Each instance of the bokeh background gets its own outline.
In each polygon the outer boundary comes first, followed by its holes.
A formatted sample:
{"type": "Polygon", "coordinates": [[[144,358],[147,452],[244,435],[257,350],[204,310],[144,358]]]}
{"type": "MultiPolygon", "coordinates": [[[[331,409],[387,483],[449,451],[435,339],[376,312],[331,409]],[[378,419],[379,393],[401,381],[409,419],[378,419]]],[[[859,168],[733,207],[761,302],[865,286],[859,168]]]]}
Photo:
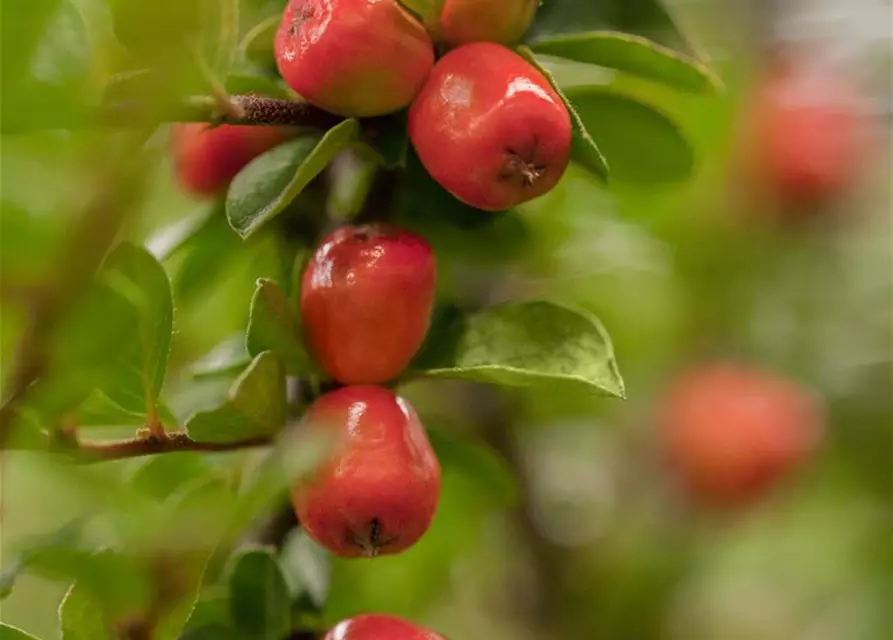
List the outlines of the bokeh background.
{"type": "MultiPolygon", "coordinates": [[[[886,0],[824,0],[789,2],[679,0],[669,3],[727,87],[719,96],[687,95],[600,69],[554,63],[555,74],[613,85],[650,98],[677,121],[693,146],[697,167],[689,180],[657,185],[613,183],[608,189],[574,166],[553,193],[522,208],[518,217],[485,225],[475,234],[452,235],[432,222],[426,229],[448,273],[489,300],[548,297],[596,312],[612,336],[629,397],[621,401],[546,389],[513,394],[455,385],[414,385],[404,390],[426,419],[484,441],[499,451],[517,484],[517,499],[509,505],[463,474],[448,475],[438,524],[421,544],[405,555],[362,563],[315,567],[294,543],[308,583],[331,592],[327,613],[333,618],[362,610],[391,611],[423,621],[458,640],[540,639],[881,640],[893,633],[892,475],[893,423],[890,104],[891,6],[886,0]],[[655,444],[655,400],[681,366],[712,357],[750,362],[798,381],[822,397],[827,409],[823,443],[812,459],[768,498],[740,511],[713,513],[689,503],[666,473],[655,444]],[[740,181],[733,154],[748,95],[771,37],[809,44],[828,69],[837,69],[863,92],[865,114],[872,122],[870,153],[855,188],[834,202],[816,220],[780,229],[762,224],[761,204],[740,181]]],[[[210,208],[177,192],[162,136],[156,137],[160,160],[125,232],[163,258],[173,283],[177,313],[171,368],[176,371],[243,329],[256,278],[280,274],[272,240],[243,246],[223,221],[207,223],[210,208]],[[200,240],[172,250],[170,224],[179,220],[203,225],[200,240]]],[[[3,288],[0,356],[6,361],[25,324],[14,295],[45,275],[43,267],[58,251],[65,227],[58,221],[93,181],[90,158],[98,147],[86,134],[54,131],[3,135],[0,148],[3,288]]],[[[29,536],[52,530],[83,509],[89,498],[32,454],[5,454],[2,479],[2,550],[6,553],[29,536]]],[[[45,638],[59,638],[55,612],[66,586],[26,575],[0,605],[2,620],[45,638]]],[[[220,393],[220,380],[188,384],[169,383],[168,402],[181,413],[220,393]]],[[[75,4],[96,47],[110,38],[100,1],[80,0],[75,4]]],[[[108,478],[125,478],[144,461],[105,464],[108,478]]],[[[52,100],[35,104],[32,117],[51,117],[67,106],[52,100]]],[[[633,159],[650,155],[646,144],[627,150],[633,159]]],[[[484,468],[498,486],[505,470],[484,468]]],[[[4,41],[4,77],[11,56],[4,41]]],[[[3,1],[4,14],[21,0],[3,1]]]]}

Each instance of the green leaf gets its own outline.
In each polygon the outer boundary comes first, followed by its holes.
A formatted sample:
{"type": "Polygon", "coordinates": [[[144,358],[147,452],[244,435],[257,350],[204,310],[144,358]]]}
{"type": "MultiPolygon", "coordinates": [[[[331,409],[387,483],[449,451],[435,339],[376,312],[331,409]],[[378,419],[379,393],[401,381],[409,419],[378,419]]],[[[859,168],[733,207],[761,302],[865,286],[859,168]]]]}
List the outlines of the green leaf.
{"type": "Polygon", "coordinates": [[[548,302],[535,301],[502,304],[465,317],[456,317],[446,325],[441,334],[431,338],[429,350],[422,354],[413,367],[426,367],[420,374],[427,377],[462,379],[513,387],[523,387],[536,384],[563,383],[577,384],[611,396],[624,397],[624,385],[616,364],[610,339],[598,320],[590,315],[548,302]]]}
{"type": "Polygon", "coordinates": [[[130,483],[134,490],[159,500],[163,500],[175,492],[181,487],[197,479],[212,474],[212,468],[207,460],[207,456],[194,452],[177,452],[168,454],[150,457],[137,468],[130,479],[130,483]]]}
{"type": "Polygon", "coordinates": [[[456,470],[476,483],[484,497],[495,506],[506,508],[512,507],[517,502],[517,488],[516,481],[508,464],[502,456],[483,441],[467,436],[457,436],[444,429],[428,428],[427,433],[431,444],[442,467],[449,467],[456,470]]]}
{"type": "Polygon", "coordinates": [[[581,62],[603,66],[655,80],[679,89],[694,91],[715,90],[719,84],[718,78],[702,63],[641,37],[630,34],[607,31],[594,31],[590,32],[555,36],[538,40],[530,45],[534,52],[556,56],[581,62]]]}
{"type": "Polygon", "coordinates": [[[115,636],[108,627],[102,609],[97,605],[90,592],[75,581],[68,590],[59,608],[59,614],[62,640],[115,640],[115,636]]]}
{"type": "Polygon", "coordinates": [[[218,28],[216,51],[213,70],[216,78],[226,78],[229,74],[236,56],[239,33],[239,0],[215,0],[217,6],[218,28]]]}
{"type": "Polygon", "coordinates": [[[78,518],[64,524],[55,531],[22,541],[12,553],[10,549],[6,549],[0,574],[0,599],[8,597],[11,593],[15,582],[19,575],[28,570],[30,565],[41,561],[41,556],[61,550],[75,550],[80,546],[86,519],[78,518]]]}
{"type": "Polygon", "coordinates": [[[36,636],[31,635],[20,629],[4,623],[0,623],[0,640],[39,640],[36,636]]]}
{"type": "Polygon", "coordinates": [[[285,99],[294,97],[293,93],[277,74],[273,72],[244,61],[236,63],[227,76],[224,85],[226,90],[232,94],[252,94],[285,99]]]}
{"type": "Polygon", "coordinates": [[[234,559],[229,578],[231,616],[234,627],[245,637],[271,638],[281,638],[288,632],[290,625],[290,594],[283,574],[275,557],[271,551],[266,549],[250,549],[241,553],[234,559]]]}
{"type": "Polygon", "coordinates": [[[86,112],[82,101],[87,87],[92,64],[92,55],[86,25],[78,8],[69,0],[59,2],[5,3],[3,9],[3,97],[4,101],[2,123],[3,131],[18,131],[76,126],[82,122],[86,112]],[[7,24],[14,32],[22,28],[26,34],[8,33],[7,24]],[[6,65],[7,59],[14,60],[16,64],[6,65]],[[20,12],[18,4],[25,10],[20,12]]]}
{"type": "Polygon", "coordinates": [[[208,627],[229,627],[229,604],[228,585],[223,585],[215,582],[215,584],[203,588],[190,614],[186,627],[187,634],[194,629],[202,629],[208,627]]]}
{"type": "Polygon", "coordinates": [[[233,375],[242,370],[251,363],[251,358],[246,349],[245,334],[239,333],[228,338],[216,346],[208,353],[192,365],[191,371],[194,378],[202,378],[233,375]]]}
{"type": "Polygon", "coordinates": [[[397,113],[376,118],[370,120],[370,126],[364,128],[362,139],[371,149],[383,167],[390,169],[400,168],[406,165],[408,151],[410,147],[408,131],[407,112],[402,111],[397,113]]]}
{"type": "Polygon", "coordinates": [[[311,608],[320,609],[324,606],[329,587],[330,572],[329,555],[327,551],[308,536],[302,528],[296,527],[287,537],[280,550],[280,563],[291,592],[301,594],[308,599],[310,603],[303,603],[311,608]]]}
{"type": "Polygon", "coordinates": [[[284,361],[288,375],[303,376],[316,369],[304,346],[299,316],[283,291],[275,282],[267,279],[258,279],[256,291],[251,303],[250,316],[246,339],[247,350],[253,356],[269,350],[275,353],[284,361]]]}
{"type": "Polygon", "coordinates": [[[663,0],[624,0],[597,2],[581,2],[577,0],[548,0],[539,7],[525,39],[529,43],[534,43],[547,37],[599,30],[611,30],[643,36],[667,46],[692,50],[692,45],[663,0]]]}
{"type": "Polygon", "coordinates": [[[600,87],[577,87],[567,90],[566,95],[589,131],[610,162],[612,180],[635,183],[663,183],[683,180],[689,177],[694,167],[694,152],[685,136],[674,122],[650,105],[620,93],[600,87]]]}
{"type": "Polygon", "coordinates": [[[163,268],[148,251],[125,242],[115,249],[108,258],[100,275],[101,280],[128,300],[137,311],[137,325],[129,327],[132,338],[115,350],[115,370],[101,386],[102,391],[114,402],[126,410],[147,415],[155,412],[165,377],[173,327],[173,304],[170,282],[163,268]]]}
{"type": "Polygon", "coordinates": [[[253,26],[244,36],[238,46],[238,52],[242,58],[262,67],[275,67],[274,44],[275,35],[282,20],[281,12],[270,16],[253,26]]]}
{"type": "Polygon", "coordinates": [[[572,137],[571,158],[603,181],[607,181],[611,167],[597,144],[590,134],[585,123],[563,91],[558,85],[551,72],[540,63],[530,49],[522,46],[517,49],[518,53],[535,66],[547,79],[553,88],[563,100],[571,117],[572,125],[572,137]]]}
{"type": "Polygon", "coordinates": [[[285,372],[283,364],[272,352],[260,353],[232,385],[227,403],[215,409],[197,413],[186,422],[185,428],[193,439],[200,442],[232,442],[274,435],[285,425],[285,372]]]}
{"type": "Polygon", "coordinates": [[[253,160],[238,174],[229,187],[226,203],[226,213],[231,226],[243,238],[249,237],[283,210],[331,161],[337,153],[356,139],[359,133],[359,122],[354,119],[347,119],[331,129],[324,135],[307,135],[285,143],[253,160]]]}

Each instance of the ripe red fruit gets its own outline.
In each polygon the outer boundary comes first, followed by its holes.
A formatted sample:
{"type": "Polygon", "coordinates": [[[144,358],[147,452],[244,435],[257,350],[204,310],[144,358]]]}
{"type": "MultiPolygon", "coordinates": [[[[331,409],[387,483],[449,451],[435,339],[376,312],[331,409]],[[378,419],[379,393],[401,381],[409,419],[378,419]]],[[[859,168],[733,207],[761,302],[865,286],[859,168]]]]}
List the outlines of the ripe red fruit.
{"type": "Polygon", "coordinates": [[[808,392],[793,382],[745,365],[718,363],[695,368],[676,378],[660,408],[659,429],[668,463],[687,491],[705,503],[717,506],[735,506],[759,498],[775,486],[813,451],[819,437],[822,417],[817,400],[808,392]]]}
{"type": "Polygon", "coordinates": [[[445,0],[441,14],[439,29],[442,40],[451,47],[476,42],[493,42],[510,45],[519,41],[527,29],[534,16],[539,0],[445,0]]]}
{"type": "Polygon", "coordinates": [[[178,181],[184,190],[199,196],[213,196],[226,189],[231,181],[241,169],[256,157],[278,145],[289,136],[285,131],[274,127],[221,125],[216,127],[203,123],[176,124],[172,129],[171,138],[175,169],[178,181]]]}
{"type": "Polygon", "coordinates": [[[373,386],[351,386],[322,395],[309,409],[305,419],[312,429],[328,429],[337,434],[337,444],[332,458],[320,468],[314,477],[295,487],[291,497],[298,518],[309,535],[336,554],[345,557],[367,557],[397,553],[413,545],[427,530],[435,513],[439,498],[441,475],[440,466],[416,413],[406,401],[385,388],[373,386]]]}
{"type": "Polygon", "coordinates": [[[571,140],[571,120],[564,103],[541,73],[515,52],[493,43],[475,43],[462,46],[446,54],[435,66],[409,111],[409,131],[412,144],[426,170],[449,192],[471,206],[492,211],[506,209],[542,195],[554,187],[568,166],[571,140]]]}
{"type": "Polygon", "coordinates": [[[364,614],[341,621],[327,633],[324,640],[446,640],[441,635],[394,616],[379,614],[364,614]]]}
{"type": "Polygon", "coordinates": [[[826,67],[805,56],[791,56],[776,61],[759,80],[745,107],[741,139],[744,169],[750,186],[777,200],[782,206],[793,207],[811,206],[828,201],[846,192],[856,181],[864,163],[862,108],[859,104],[857,91],[842,77],[826,67]]]}
{"type": "Polygon", "coordinates": [[[324,240],[310,261],[303,275],[300,299],[300,312],[309,347],[326,372],[343,384],[381,383],[392,379],[402,372],[420,347],[428,331],[435,294],[436,262],[429,244],[421,237],[389,225],[344,226],[324,240]]]}
{"type": "Polygon", "coordinates": [[[290,0],[275,38],[275,52],[278,68],[283,78],[301,97],[324,110],[343,116],[370,117],[394,112],[408,105],[420,88],[434,61],[433,45],[424,27],[395,0],[290,0]]]}

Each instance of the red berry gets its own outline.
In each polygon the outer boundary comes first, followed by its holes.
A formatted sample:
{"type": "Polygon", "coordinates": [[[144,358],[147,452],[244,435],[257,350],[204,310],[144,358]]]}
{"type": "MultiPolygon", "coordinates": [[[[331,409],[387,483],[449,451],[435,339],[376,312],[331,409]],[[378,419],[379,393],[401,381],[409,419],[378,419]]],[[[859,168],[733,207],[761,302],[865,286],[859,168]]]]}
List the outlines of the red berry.
{"type": "Polygon", "coordinates": [[[182,188],[191,193],[202,196],[212,196],[224,191],[243,167],[256,157],[278,145],[289,136],[283,129],[263,126],[244,126],[222,125],[214,127],[204,123],[175,124],[172,130],[172,147],[177,178],[182,188]]]}
{"type": "Polygon", "coordinates": [[[323,640],[446,640],[441,635],[394,616],[379,614],[367,614],[356,616],[342,621],[329,631],[323,640]]]}
{"type": "Polygon", "coordinates": [[[745,169],[751,182],[785,206],[794,207],[814,205],[828,201],[846,192],[856,182],[864,158],[862,123],[856,90],[843,78],[804,56],[789,58],[774,66],[758,80],[756,89],[745,106],[745,121],[743,135],[745,169]]]}
{"type": "Polygon", "coordinates": [[[300,299],[301,316],[310,349],[326,372],[343,384],[381,383],[392,379],[404,370],[421,345],[428,331],[435,294],[436,262],[429,244],[421,237],[388,225],[344,226],[325,239],[316,251],[303,275],[300,299]]]}
{"type": "Polygon", "coordinates": [[[519,55],[500,45],[489,43],[474,43],[454,49],[439,60],[409,111],[409,130],[412,143],[424,167],[443,187],[464,202],[479,209],[495,211],[509,208],[544,194],[554,187],[568,166],[571,140],[571,121],[567,108],[542,74],[519,55]]]}
{"type": "Polygon", "coordinates": [[[793,382],[744,365],[734,364],[712,364],[693,369],[678,378],[671,387],[660,409],[659,426],[668,463],[683,485],[693,496],[708,504],[734,506],[759,498],[775,486],[813,451],[820,433],[821,413],[816,398],[793,382]]]}
{"type": "Polygon", "coordinates": [[[373,556],[397,553],[413,545],[427,530],[435,513],[439,498],[441,475],[440,466],[416,413],[406,401],[385,388],[373,386],[345,387],[322,396],[308,410],[305,419],[312,429],[330,429],[338,434],[334,456],[310,480],[295,487],[292,498],[298,518],[309,535],[337,555],[345,557],[373,556]]]}
{"type": "Polygon", "coordinates": [[[534,16],[539,0],[445,0],[441,14],[439,29],[442,40],[451,47],[476,42],[494,42],[509,45],[516,43],[521,39],[534,16]]]}
{"type": "Polygon", "coordinates": [[[408,105],[420,88],[432,66],[434,58],[433,45],[424,27],[395,0],[290,0],[275,39],[275,54],[279,70],[283,78],[301,97],[324,110],[343,116],[370,117],[394,112],[408,105]]]}

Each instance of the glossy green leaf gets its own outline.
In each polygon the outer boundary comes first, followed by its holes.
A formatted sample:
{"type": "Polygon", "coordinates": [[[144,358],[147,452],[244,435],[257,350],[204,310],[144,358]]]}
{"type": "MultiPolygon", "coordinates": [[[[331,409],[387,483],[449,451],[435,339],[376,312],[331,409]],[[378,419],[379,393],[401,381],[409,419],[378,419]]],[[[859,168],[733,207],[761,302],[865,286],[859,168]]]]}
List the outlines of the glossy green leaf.
{"type": "Polygon", "coordinates": [[[62,640],[114,640],[115,636],[107,625],[103,611],[96,603],[89,591],[76,582],[68,590],[59,608],[59,612],[62,640]]]}
{"type": "Polygon", "coordinates": [[[38,638],[16,627],[4,623],[0,623],[0,640],[38,640],[38,638]]]}
{"type": "Polygon", "coordinates": [[[163,268],[149,252],[125,242],[114,250],[107,260],[100,275],[102,281],[130,302],[137,312],[136,324],[128,328],[132,338],[114,350],[114,371],[101,386],[101,390],[114,402],[126,410],[146,414],[155,412],[165,376],[173,327],[173,305],[170,282],[163,268]]]}
{"type": "Polygon", "coordinates": [[[275,353],[285,362],[286,371],[291,375],[302,376],[316,369],[304,346],[299,316],[283,291],[275,282],[267,279],[260,279],[250,307],[250,315],[246,341],[248,352],[253,356],[269,350],[275,353]]]}
{"type": "Polygon", "coordinates": [[[631,0],[596,2],[581,2],[577,0],[549,0],[542,3],[535,14],[533,23],[526,35],[526,41],[532,43],[548,37],[600,30],[612,30],[642,36],[674,48],[691,49],[691,44],[664,0],[631,0]]]}
{"type": "Polygon", "coordinates": [[[307,135],[285,143],[253,160],[234,179],[227,194],[226,209],[228,220],[237,233],[244,238],[249,237],[283,210],[331,161],[338,152],[356,139],[359,133],[359,122],[354,119],[348,119],[332,128],[324,135],[307,135]]]}
{"type": "Polygon", "coordinates": [[[600,65],[655,80],[676,88],[691,91],[715,90],[720,82],[711,71],[699,61],[689,58],[640,36],[608,31],[593,31],[544,38],[531,44],[531,49],[535,52],[569,59],[584,63],[600,65]]]}
{"type": "Polygon", "coordinates": [[[271,352],[265,352],[258,355],[233,384],[230,390],[228,401],[218,408],[197,413],[187,421],[185,427],[191,438],[201,442],[232,442],[275,435],[285,424],[285,369],[280,359],[271,352]]]}
{"type": "Polygon", "coordinates": [[[691,175],[694,165],[694,152],[686,137],[672,120],[652,106],[620,93],[599,87],[576,87],[566,90],[566,96],[574,107],[588,130],[610,163],[612,180],[636,183],[664,183],[685,180],[691,175]]]}
{"type": "Polygon", "coordinates": [[[610,165],[596,142],[587,130],[587,126],[563,91],[558,85],[550,71],[542,66],[530,49],[522,46],[518,48],[518,52],[541,71],[564,102],[571,117],[572,127],[572,137],[571,156],[573,160],[588,170],[603,181],[607,180],[610,173],[610,165]]]}
{"type": "Polygon", "coordinates": [[[510,387],[522,387],[538,384],[566,383],[584,386],[597,392],[616,397],[624,397],[624,385],[616,363],[610,339],[598,320],[590,315],[548,302],[535,301],[501,304],[467,316],[457,316],[430,341],[431,350],[422,354],[413,367],[427,367],[420,374],[427,377],[461,379],[490,383],[510,387]]]}
{"type": "Polygon", "coordinates": [[[191,368],[192,375],[197,378],[202,378],[233,375],[242,370],[251,363],[251,358],[245,346],[245,334],[239,333],[228,338],[216,346],[204,356],[193,364],[191,368]]]}
{"type": "Polygon", "coordinates": [[[495,507],[512,507],[517,499],[517,489],[515,477],[504,458],[491,447],[484,442],[466,435],[460,436],[453,435],[448,429],[428,428],[427,433],[432,446],[442,467],[450,467],[475,481],[481,492],[495,507]]]}
{"type": "Polygon", "coordinates": [[[242,552],[234,558],[229,576],[230,606],[233,626],[245,637],[272,638],[281,638],[288,632],[290,625],[290,594],[284,576],[272,551],[265,549],[252,549],[242,552]]]}

